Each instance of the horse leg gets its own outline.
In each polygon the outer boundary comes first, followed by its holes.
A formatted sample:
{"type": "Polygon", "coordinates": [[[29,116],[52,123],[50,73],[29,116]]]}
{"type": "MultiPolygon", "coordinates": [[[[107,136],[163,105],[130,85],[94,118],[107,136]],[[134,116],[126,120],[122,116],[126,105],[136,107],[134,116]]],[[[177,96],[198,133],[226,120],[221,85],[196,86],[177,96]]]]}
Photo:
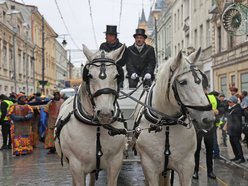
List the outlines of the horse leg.
{"type": "Polygon", "coordinates": [[[95,173],[90,173],[90,177],[89,186],[94,186],[95,184],[95,173]]]}
{"type": "Polygon", "coordinates": [[[194,170],[194,164],[184,164],[177,170],[176,170],[178,174],[180,183],[181,186],[191,186],[192,182],[192,177],[194,170]]]}
{"type": "Polygon", "coordinates": [[[148,186],[159,186],[159,174],[156,173],[156,168],[153,166],[154,164],[150,158],[146,157],[145,156],[144,154],[140,153],[141,155],[141,162],[142,166],[146,181],[146,184],[148,184],[148,186]]]}
{"type": "Polygon", "coordinates": [[[70,173],[71,171],[72,177],[72,185],[75,186],[83,186],[87,185],[85,183],[85,175],[82,171],[81,162],[79,161],[75,158],[70,158],[69,163],[70,173]]]}
{"type": "Polygon", "coordinates": [[[116,156],[111,160],[113,161],[110,161],[109,167],[107,169],[107,186],[117,186],[117,182],[119,173],[121,169],[123,157],[123,152],[121,151],[122,152],[116,155],[118,156],[116,156]]]}
{"type": "Polygon", "coordinates": [[[162,176],[162,172],[159,176],[159,185],[162,186],[171,186],[170,182],[171,178],[171,171],[167,171],[167,173],[166,177],[162,176]]]}

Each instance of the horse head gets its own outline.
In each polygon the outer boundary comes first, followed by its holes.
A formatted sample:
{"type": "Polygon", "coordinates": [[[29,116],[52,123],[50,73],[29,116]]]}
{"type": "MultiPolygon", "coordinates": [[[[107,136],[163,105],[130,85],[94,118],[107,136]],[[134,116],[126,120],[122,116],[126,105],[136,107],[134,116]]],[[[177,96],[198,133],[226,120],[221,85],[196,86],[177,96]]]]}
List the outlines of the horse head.
{"type": "Polygon", "coordinates": [[[93,53],[83,44],[83,51],[88,61],[84,67],[83,72],[83,82],[85,82],[86,88],[87,93],[89,98],[92,105],[94,118],[98,120],[100,124],[109,124],[113,121],[115,116],[118,111],[117,106],[117,98],[119,93],[119,89],[118,84],[123,80],[123,76],[122,67],[118,66],[116,63],[122,56],[125,49],[125,45],[114,51],[108,53],[104,51],[100,51],[93,53]]]}
{"type": "Polygon", "coordinates": [[[197,51],[186,57],[182,52],[179,52],[176,58],[169,61],[170,65],[170,69],[166,72],[169,74],[167,92],[167,98],[171,105],[175,108],[176,112],[179,112],[186,115],[189,115],[197,125],[198,128],[205,130],[209,130],[212,128],[215,118],[213,112],[211,111],[212,107],[204,91],[202,83],[206,81],[206,76],[197,68],[195,64],[198,60],[200,56],[201,52],[201,47],[197,51]]]}

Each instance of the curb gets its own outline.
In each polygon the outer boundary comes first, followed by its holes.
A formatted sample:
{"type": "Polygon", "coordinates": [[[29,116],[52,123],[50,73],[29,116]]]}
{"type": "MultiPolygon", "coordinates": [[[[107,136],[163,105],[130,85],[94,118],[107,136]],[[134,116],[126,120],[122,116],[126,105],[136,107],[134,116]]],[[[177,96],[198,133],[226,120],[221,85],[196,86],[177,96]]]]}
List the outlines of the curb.
{"type": "MultiPolygon", "coordinates": [[[[224,160],[224,163],[229,165],[237,167],[245,170],[248,171],[248,166],[244,165],[244,163],[239,164],[234,162],[235,161],[230,161],[229,159],[224,156],[220,155],[220,159],[218,160],[224,160]]],[[[247,163],[247,160],[246,161],[247,163]]]]}

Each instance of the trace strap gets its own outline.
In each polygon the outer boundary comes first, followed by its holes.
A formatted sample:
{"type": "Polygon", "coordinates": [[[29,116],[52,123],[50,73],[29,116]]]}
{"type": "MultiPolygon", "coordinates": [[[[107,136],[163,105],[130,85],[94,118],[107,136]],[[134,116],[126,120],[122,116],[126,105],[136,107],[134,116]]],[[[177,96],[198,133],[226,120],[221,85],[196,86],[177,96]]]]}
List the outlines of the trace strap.
{"type": "Polygon", "coordinates": [[[98,125],[97,129],[96,138],[96,167],[95,176],[95,180],[98,180],[99,173],[101,169],[100,168],[100,159],[103,154],[101,145],[100,140],[100,128],[98,125]]]}
{"type": "Polygon", "coordinates": [[[165,143],[165,148],[164,153],[165,157],[164,164],[164,169],[162,173],[162,176],[166,177],[168,169],[168,164],[170,153],[171,155],[169,140],[169,126],[166,126],[165,136],[166,134],[165,143]]]}

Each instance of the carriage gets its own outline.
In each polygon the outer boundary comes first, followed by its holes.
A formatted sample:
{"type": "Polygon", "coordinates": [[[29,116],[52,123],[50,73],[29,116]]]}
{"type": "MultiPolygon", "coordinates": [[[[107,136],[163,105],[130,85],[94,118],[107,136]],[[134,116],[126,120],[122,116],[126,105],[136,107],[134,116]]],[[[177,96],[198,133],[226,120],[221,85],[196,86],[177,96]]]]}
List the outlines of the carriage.
{"type": "MultiPolygon", "coordinates": [[[[202,84],[203,76],[200,70],[194,65],[198,59],[200,54],[200,50],[187,57],[180,52],[177,57],[168,61],[167,65],[163,65],[158,72],[156,81],[140,100],[133,99],[140,104],[136,109],[134,130],[129,131],[125,126],[125,121],[121,114],[121,109],[118,102],[118,96],[125,93],[119,89],[118,85],[123,78],[122,68],[115,63],[121,58],[125,48],[124,44],[122,47],[109,53],[103,51],[99,51],[93,54],[84,45],[84,53],[87,57],[88,61],[83,70],[83,82],[75,96],[67,99],[62,106],[57,121],[55,133],[55,145],[62,162],[67,161],[72,175],[73,185],[77,186],[85,185],[86,181],[86,175],[90,174],[92,179],[90,184],[94,185],[94,178],[97,179],[99,171],[103,169],[107,171],[107,186],[113,186],[117,185],[117,179],[122,165],[123,155],[127,142],[127,137],[130,132],[134,134],[133,139],[131,144],[135,144],[141,158],[141,162],[146,180],[148,184],[153,186],[164,185],[162,176],[165,176],[168,168],[174,170],[178,173],[181,186],[190,186],[194,163],[193,158],[196,145],[195,129],[192,124],[197,123],[197,128],[206,130],[210,129],[214,119],[209,102],[203,91],[202,84]]],[[[132,98],[129,94],[128,97],[132,98]]]]}

